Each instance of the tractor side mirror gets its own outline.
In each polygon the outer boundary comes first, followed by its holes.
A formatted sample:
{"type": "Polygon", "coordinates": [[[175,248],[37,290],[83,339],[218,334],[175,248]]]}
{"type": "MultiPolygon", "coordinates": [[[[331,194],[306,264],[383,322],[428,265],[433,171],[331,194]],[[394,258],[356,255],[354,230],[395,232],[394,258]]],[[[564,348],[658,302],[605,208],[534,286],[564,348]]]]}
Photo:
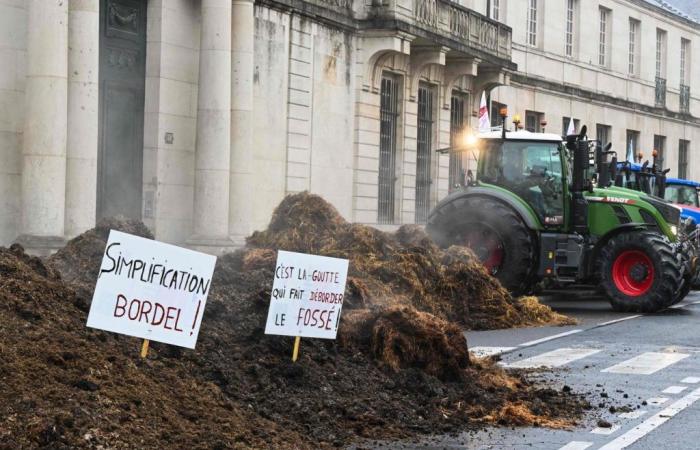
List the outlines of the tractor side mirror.
{"type": "Polygon", "coordinates": [[[610,151],[611,146],[612,148],[612,144],[610,141],[609,143],[605,145],[604,150],[604,152],[606,152],[610,151]]]}

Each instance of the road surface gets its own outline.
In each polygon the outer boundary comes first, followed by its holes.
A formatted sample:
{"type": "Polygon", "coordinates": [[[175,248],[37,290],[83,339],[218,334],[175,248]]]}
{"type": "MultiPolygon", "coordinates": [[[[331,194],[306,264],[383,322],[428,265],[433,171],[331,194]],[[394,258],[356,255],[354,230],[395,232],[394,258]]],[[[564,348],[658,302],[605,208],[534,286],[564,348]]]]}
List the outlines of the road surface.
{"type": "Polygon", "coordinates": [[[693,292],[681,303],[666,311],[654,314],[612,313],[607,301],[594,297],[559,295],[545,300],[553,309],[580,319],[576,326],[502,330],[466,333],[470,349],[481,354],[500,354],[504,365],[515,367],[545,367],[534,376],[560,388],[568,384],[575,392],[584,393],[593,405],[605,404],[605,408],[595,408],[577,429],[569,430],[555,430],[539,428],[507,428],[491,427],[478,432],[469,432],[456,437],[436,437],[419,444],[403,444],[400,448],[439,449],[500,449],[577,450],[590,449],[615,450],[700,449],[700,292],[693,292]],[[609,412],[608,406],[630,406],[628,412],[609,412]],[[613,426],[599,429],[598,418],[603,418],[613,426]]]}

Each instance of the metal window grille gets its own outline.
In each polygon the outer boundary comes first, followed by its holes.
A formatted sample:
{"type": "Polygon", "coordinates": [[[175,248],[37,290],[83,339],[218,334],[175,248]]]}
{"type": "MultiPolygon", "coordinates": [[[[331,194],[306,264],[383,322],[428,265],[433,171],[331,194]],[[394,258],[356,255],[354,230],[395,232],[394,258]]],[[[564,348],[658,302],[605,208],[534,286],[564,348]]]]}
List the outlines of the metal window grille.
{"type": "Polygon", "coordinates": [[[657,162],[659,166],[663,168],[664,159],[665,155],[665,147],[666,137],[659,135],[654,135],[654,144],[653,149],[657,150],[657,162]]]}
{"type": "Polygon", "coordinates": [[[679,140],[679,146],[678,169],[678,177],[684,179],[688,177],[687,169],[688,163],[688,155],[689,141],[685,140],[679,140]]]}
{"type": "Polygon", "coordinates": [[[690,101],[690,87],[681,83],[680,90],[680,112],[685,113],[689,113],[690,101]]]}
{"type": "Polygon", "coordinates": [[[600,16],[599,31],[599,66],[605,66],[607,61],[606,56],[607,45],[606,41],[607,35],[607,28],[608,12],[606,9],[600,8],[599,11],[600,16]]]}
{"type": "Polygon", "coordinates": [[[500,0],[492,0],[492,18],[497,21],[500,20],[500,0]]]}
{"type": "MultiPolygon", "coordinates": [[[[451,98],[451,113],[450,136],[450,146],[453,148],[458,147],[461,142],[465,128],[464,112],[465,108],[465,96],[461,94],[453,94],[451,98]]],[[[464,184],[463,161],[463,156],[461,153],[453,152],[450,153],[449,170],[449,190],[451,191],[455,188],[464,184]]]]}
{"type": "Polygon", "coordinates": [[[610,142],[611,127],[607,125],[597,124],[596,127],[596,138],[603,146],[610,142]]]}
{"type": "Polygon", "coordinates": [[[635,60],[636,58],[636,43],[637,27],[638,25],[636,20],[630,18],[629,25],[629,47],[628,72],[631,76],[636,74],[635,60]]]}
{"type": "Polygon", "coordinates": [[[574,0],[567,0],[567,8],[566,31],[566,56],[572,57],[573,53],[574,27],[574,19],[575,7],[574,0]]]}
{"type": "Polygon", "coordinates": [[[418,92],[418,115],[417,148],[416,187],[416,194],[415,215],[416,223],[426,223],[430,207],[431,163],[433,124],[433,106],[434,96],[433,91],[428,85],[420,85],[418,92]]]}
{"type": "Polygon", "coordinates": [[[526,111],[525,120],[525,130],[532,132],[539,132],[540,128],[539,123],[541,114],[537,112],[526,111]]]}
{"type": "Polygon", "coordinates": [[[398,82],[396,78],[384,76],[381,81],[380,100],[380,150],[378,190],[378,223],[385,224],[395,223],[395,201],[396,169],[396,143],[398,115],[398,82]]]}
{"type": "Polygon", "coordinates": [[[655,82],[655,102],[657,107],[664,107],[666,98],[666,79],[658,77],[656,77],[655,82]]]}
{"type": "Polygon", "coordinates": [[[533,47],[537,45],[537,0],[529,0],[528,15],[528,28],[527,26],[528,34],[528,44],[533,47]]]}

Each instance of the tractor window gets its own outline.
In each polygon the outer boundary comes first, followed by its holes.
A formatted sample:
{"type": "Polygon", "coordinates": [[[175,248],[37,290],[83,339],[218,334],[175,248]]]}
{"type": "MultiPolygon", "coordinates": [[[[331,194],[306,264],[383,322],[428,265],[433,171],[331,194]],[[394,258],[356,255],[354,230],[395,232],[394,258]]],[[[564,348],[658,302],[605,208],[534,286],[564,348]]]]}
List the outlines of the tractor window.
{"type": "Polygon", "coordinates": [[[545,225],[556,225],[563,224],[564,207],[561,153],[561,146],[556,143],[519,141],[515,140],[503,142],[495,140],[485,144],[487,148],[482,154],[483,162],[483,172],[480,178],[485,182],[501,186],[515,193],[528,203],[537,213],[545,225]]]}
{"type": "Polygon", "coordinates": [[[667,185],[665,193],[665,199],[672,203],[697,207],[700,206],[698,200],[698,194],[696,188],[692,186],[676,185],[667,185]]]}

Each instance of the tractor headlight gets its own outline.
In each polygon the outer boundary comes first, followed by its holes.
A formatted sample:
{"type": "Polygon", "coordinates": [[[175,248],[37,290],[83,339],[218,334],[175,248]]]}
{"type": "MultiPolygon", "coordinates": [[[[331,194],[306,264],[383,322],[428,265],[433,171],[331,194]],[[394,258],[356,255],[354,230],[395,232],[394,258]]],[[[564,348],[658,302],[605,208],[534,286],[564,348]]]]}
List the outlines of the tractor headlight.
{"type": "Polygon", "coordinates": [[[675,236],[679,235],[678,234],[678,227],[675,225],[670,225],[671,233],[675,236]]]}

